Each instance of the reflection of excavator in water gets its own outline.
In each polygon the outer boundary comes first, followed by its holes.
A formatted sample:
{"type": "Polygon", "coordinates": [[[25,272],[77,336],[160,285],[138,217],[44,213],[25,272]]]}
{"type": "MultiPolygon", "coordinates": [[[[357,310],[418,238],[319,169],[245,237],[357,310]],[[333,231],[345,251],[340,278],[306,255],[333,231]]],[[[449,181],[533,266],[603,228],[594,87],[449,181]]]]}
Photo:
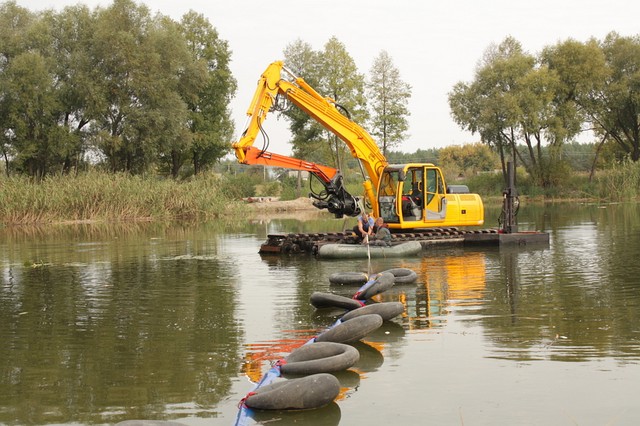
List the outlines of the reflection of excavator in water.
{"type": "Polygon", "coordinates": [[[392,230],[421,228],[482,225],[484,221],[483,200],[476,194],[469,193],[465,185],[446,185],[441,169],[430,163],[389,164],[370,135],[361,127],[339,111],[338,106],[332,99],[323,97],[302,79],[295,76],[280,62],[271,63],[262,75],[248,111],[249,123],[242,136],[233,146],[238,161],[244,164],[273,166],[309,172],[322,183],[324,190],[318,194],[309,194],[315,199],[314,205],[321,209],[325,208],[339,218],[345,216],[356,216],[361,213],[362,206],[358,199],[349,193],[344,186],[342,176],[337,169],[269,152],[253,147],[256,138],[268,113],[278,104],[279,97],[287,99],[341,139],[349,148],[353,157],[358,159],[362,171],[365,197],[375,216],[382,216],[392,230]],[[281,78],[284,71],[292,81],[281,78]]]}
{"type": "Polygon", "coordinates": [[[458,253],[447,252],[441,256],[423,256],[418,263],[401,263],[397,266],[414,269],[418,276],[418,285],[414,287],[405,287],[397,290],[392,294],[380,294],[378,302],[398,301],[405,304],[404,319],[409,330],[427,329],[441,327],[447,320],[447,316],[452,307],[469,306],[478,306],[483,304],[487,285],[487,255],[482,251],[466,251],[458,253]]]}

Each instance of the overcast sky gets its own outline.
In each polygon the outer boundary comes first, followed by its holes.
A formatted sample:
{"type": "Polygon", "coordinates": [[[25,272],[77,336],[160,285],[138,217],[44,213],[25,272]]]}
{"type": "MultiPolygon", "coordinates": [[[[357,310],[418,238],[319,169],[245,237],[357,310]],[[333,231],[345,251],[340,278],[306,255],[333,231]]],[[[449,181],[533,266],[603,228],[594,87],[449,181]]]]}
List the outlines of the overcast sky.
{"type": "MultiPolygon", "coordinates": [[[[204,1],[192,0],[149,0],[142,2],[152,10],[179,20],[189,9],[202,13],[228,42],[232,52],[231,67],[238,84],[237,94],[231,105],[238,136],[245,124],[245,114],[260,75],[271,61],[282,59],[284,47],[298,38],[311,44],[315,50],[322,50],[325,43],[333,36],[343,43],[361,72],[368,76],[373,60],[382,49],[390,54],[404,81],[412,85],[412,97],[410,101],[409,138],[401,147],[403,152],[476,142],[480,137],[463,131],[452,120],[446,96],[456,82],[472,80],[477,62],[489,45],[498,44],[508,36],[514,36],[529,53],[538,53],[543,47],[571,38],[582,42],[592,37],[601,39],[613,30],[626,37],[640,34],[640,2],[636,0],[536,0],[532,1],[498,0],[429,1],[425,0],[275,0],[269,1],[247,0],[204,1]]],[[[285,154],[290,153],[289,138],[285,122],[272,115],[265,125],[271,140],[270,151],[285,154]]],[[[82,3],[92,7],[110,5],[112,1],[34,0],[17,0],[18,4],[34,11],[82,3]]]]}

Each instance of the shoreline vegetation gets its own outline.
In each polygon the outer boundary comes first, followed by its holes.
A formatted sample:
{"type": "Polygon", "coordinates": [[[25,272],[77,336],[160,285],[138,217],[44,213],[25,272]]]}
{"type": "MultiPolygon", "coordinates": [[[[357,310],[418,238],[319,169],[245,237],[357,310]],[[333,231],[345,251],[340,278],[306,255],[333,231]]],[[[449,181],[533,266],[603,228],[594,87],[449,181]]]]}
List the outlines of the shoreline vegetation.
{"type": "Polygon", "coordinates": [[[0,227],[95,224],[102,223],[165,222],[180,220],[189,221],[199,220],[208,221],[247,216],[258,219],[266,219],[270,217],[314,217],[322,215],[322,211],[314,207],[310,198],[302,197],[286,200],[273,199],[267,202],[246,202],[236,181],[210,174],[178,182],[170,178],[144,177],[122,173],[115,174],[94,171],[76,175],[51,176],[37,183],[25,176],[17,176],[0,178],[0,227]]]}
{"type": "Polygon", "coordinates": [[[65,175],[45,178],[42,182],[36,183],[24,176],[17,176],[0,180],[0,222],[1,226],[104,222],[194,220],[209,220],[237,214],[241,211],[242,202],[235,202],[233,194],[227,192],[221,178],[213,175],[202,176],[179,182],[171,179],[149,178],[121,173],[88,172],[73,176],[65,175]]]}
{"type": "MultiPolygon", "coordinates": [[[[266,185],[249,178],[245,175],[231,176],[227,175],[203,174],[183,180],[177,180],[150,175],[145,176],[122,173],[111,173],[94,170],[73,175],[62,175],[50,176],[38,182],[25,176],[0,177],[0,227],[28,225],[70,224],[185,221],[208,221],[242,217],[265,219],[276,216],[301,217],[299,212],[304,212],[304,217],[316,217],[326,213],[313,207],[311,199],[293,195],[293,191],[276,182],[266,185]],[[259,195],[271,200],[262,202],[245,202],[246,198],[255,196],[256,187],[259,195]],[[269,194],[285,195],[280,199],[269,194]]],[[[598,180],[598,189],[592,186],[590,191],[584,191],[556,188],[552,194],[530,193],[531,188],[524,185],[524,193],[520,192],[521,201],[535,203],[568,202],[613,202],[638,200],[638,166],[634,165],[631,179],[626,173],[609,173],[598,180]],[[602,194],[606,189],[610,197],[597,196],[592,194],[602,194]]],[[[486,205],[500,205],[502,198],[499,183],[470,182],[469,187],[481,195],[486,205]]]]}

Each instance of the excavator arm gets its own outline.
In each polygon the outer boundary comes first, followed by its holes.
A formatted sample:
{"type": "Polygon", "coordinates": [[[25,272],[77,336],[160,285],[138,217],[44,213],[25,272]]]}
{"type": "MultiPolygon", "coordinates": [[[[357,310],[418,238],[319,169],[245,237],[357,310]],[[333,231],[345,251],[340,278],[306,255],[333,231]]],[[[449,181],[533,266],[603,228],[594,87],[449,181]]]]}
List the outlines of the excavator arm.
{"type": "Polygon", "coordinates": [[[347,192],[343,184],[343,177],[337,170],[333,168],[294,158],[261,150],[249,145],[243,152],[245,160],[242,163],[254,165],[260,165],[281,167],[294,170],[307,171],[313,175],[322,183],[324,190],[317,194],[312,192],[309,195],[314,198],[313,205],[320,209],[326,209],[340,219],[343,215],[354,216],[362,213],[357,199],[347,192]]]}
{"type": "Polygon", "coordinates": [[[379,150],[376,143],[366,131],[340,112],[332,99],[323,97],[303,80],[286,69],[280,60],[269,65],[261,76],[255,93],[247,113],[248,123],[240,139],[232,145],[238,161],[244,164],[260,164],[308,171],[317,177],[325,185],[325,190],[320,194],[309,194],[317,200],[313,203],[319,208],[326,208],[338,217],[345,215],[355,216],[360,213],[357,200],[347,192],[342,183],[342,177],[337,169],[257,149],[253,145],[258,135],[262,130],[262,124],[276,104],[278,96],[283,96],[341,139],[349,148],[353,157],[358,159],[368,175],[363,184],[366,196],[374,211],[377,211],[377,200],[372,189],[378,186],[379,179],[387,163],[386,159],[379,150]],[[290,76],[291,81],[282,78],[283,71],[290,76]]]}

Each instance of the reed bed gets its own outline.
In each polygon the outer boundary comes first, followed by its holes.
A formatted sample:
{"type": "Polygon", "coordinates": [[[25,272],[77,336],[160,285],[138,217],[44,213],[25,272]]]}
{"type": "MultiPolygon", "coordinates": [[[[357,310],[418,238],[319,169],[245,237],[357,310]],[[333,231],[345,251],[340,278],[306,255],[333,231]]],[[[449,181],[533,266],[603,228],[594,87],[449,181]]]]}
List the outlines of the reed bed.
{"type": "Polygon", "coordinates": [[[36,183],[25,177],[17,176],[0,180],[0,222],[7,224],[34,224],[73,221],[114,221],[196,219],[209,219],[235,213],[240,205],[230,200],[223,188],[225,180],[212,175],[199,177],[180,182],[168,179],[156,178],[146,178],[124,174],[112,174],[94,171],[76,176],[53,176],[36,183]]]}
{"type": "Polygon", "coordinates": [[[600,198],[613,201],[636,200],[640,199],[640,162],[634,162],[627,158],[622,162],[614,164],[612,168],[605,171],[600,174],[597,179],[600,198]]]}

